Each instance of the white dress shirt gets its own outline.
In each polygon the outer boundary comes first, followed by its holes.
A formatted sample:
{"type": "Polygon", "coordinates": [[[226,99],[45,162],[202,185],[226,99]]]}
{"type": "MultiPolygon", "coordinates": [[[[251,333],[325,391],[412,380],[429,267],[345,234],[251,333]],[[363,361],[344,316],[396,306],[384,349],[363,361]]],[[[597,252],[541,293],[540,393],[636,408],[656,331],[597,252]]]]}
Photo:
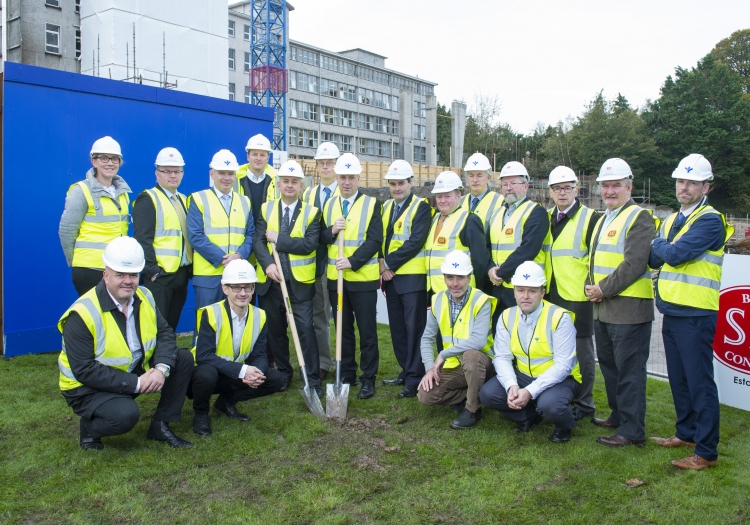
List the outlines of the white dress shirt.
{"type": "Polygon", "coordinates": [[[333,196],[337,188],[337,182],[335,179],[330,185],[326,186],[321,183],[319,190],[319,198],[321,205],[325,202],[326,195],[324,189],[327,188],[329,189],[331,193],[329,199],[333,196]]]}
{"type": "Polygon", "coordinates": [[[608,209],[605,210],[605,215],[603,223],[598,236],[598,240],[600,240],[605,231],[607,227],[617,216],[624,206],[624,205],[612,211],[608,209]]]}
{"type": "MultiPolygon", "coordinates": [[[[131,297],[127,305],[126,326],[126,341],[133,357],[132,361],[127,371],[132,373],[133,371],[143,358],[143,353],[141,345],[138,339],[135,323],[134,311],[133,306],[135,297],[131,297]]],[[[107,289],[107,292],[112,299],[118,310],[122,313],[124,308],[107,289]]],[[[140,391],[140,379],[136,386],[135,394],[140,391]]]]}
{"type": "MultiPolygon", "coordinates": [[[[248,316],[249,306],[242,318],[230,307],[231,318],[232,322],[232,327],[233,349],[235,354],[238,355],[242,352],[240,348],[248,316]]],[[[243,379],[249,365],[244,364],[243,365],[238,377],[243,379]]]]}

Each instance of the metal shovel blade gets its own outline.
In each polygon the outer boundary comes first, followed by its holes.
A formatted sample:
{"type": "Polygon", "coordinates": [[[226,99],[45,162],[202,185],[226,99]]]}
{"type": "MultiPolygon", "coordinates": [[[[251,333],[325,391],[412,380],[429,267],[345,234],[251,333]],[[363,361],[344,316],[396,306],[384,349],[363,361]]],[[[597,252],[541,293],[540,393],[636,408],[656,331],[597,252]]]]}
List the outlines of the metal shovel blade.
{"type": "Polygon", "coordinates": [[[325,418],[326,416],[319,397],[318,397],[317,393],[308,386],[300,389],[300,392],[312,414],[316,416],[321,418],[325,418]]]}
{"type": "Polygon", "coordinates": [[[348,402],[349,391],[350,385],[347,383],[342,383],[338,384],[327,384],[326,401],[326,416],[330,418],[337,418],[346,419],[348,402]]]}

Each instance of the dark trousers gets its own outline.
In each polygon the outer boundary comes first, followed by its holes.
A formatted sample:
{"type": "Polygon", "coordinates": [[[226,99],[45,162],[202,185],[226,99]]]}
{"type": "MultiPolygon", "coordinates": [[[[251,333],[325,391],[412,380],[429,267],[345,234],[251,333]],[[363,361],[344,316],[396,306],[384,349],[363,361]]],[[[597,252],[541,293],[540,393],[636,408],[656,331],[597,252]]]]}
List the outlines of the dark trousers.
{"type": "Polygon", "coordinates": [[[493,286],[491,295],[497,299],[497,304],[492,319],[492,333],[495,334],[498,320],[503,311],[517,305],[514,294],[514,289],[503,286],[493,286]]]}
{"type": "Polygon", "coordinates": [[[718,456],[720,413],[718,395],[713,373],[713,342],[717,319],[717,314],[706,316],[680,317],[665,315],[663,321],[662,332],[667,362],[667,369],[677,417],[675,435],[684,441],[696,443],[695,454],[707,460],[716,460],[718,456]]]}
{"type": "Polygon", "coordinates": [[[208,414],[210,406],[210,397],[214,394],[218,394],[223,403],[232,407],[238,402],[270,395],[279,391],[284,381],[282,374],[273,368],[269,368],[265,373],[266,379],[264,383],[256,388],[251,388],[238,378],[232,378],[220,373],[211,365],[205,364],[193,368],[188,397],[193,399],[193,409],[196,414],[208,414]]]}
{"type": "Polygon", "coordinates": [[[595,351],[592,336],[585,336],[583,337],[576,337],[576,353],[582,378],[582,382],[573,401],[575,407],[588,416],[595,414],[595,406],[593,398],[593,389],[596,373],[595,351]]]}
{"type": "Polygon", "coordinates": [[[190,276],[190,266],[184,266],[179,268],[174,274],[161,274],[153,281],[150,279],[145,279],[142,285],[152,292],[157,308],[172,329],[176,332],[182,310],[186,300],[188,283],[190,276]]]}
{"type": "MultiPolygon", "coordinates": [[[[374,380],[376,376],[379,364],[379,352],[378,345],[376,308],[377,302],[377,290],[357,292],[344,290],[343,297],[342,320],[342,361],[341,375],[342,381],[353,383],[356,378],[357,369],[356,354],[356,344],[354,330],[354,322],[356,318],[360,339],[361,368],[362,372],[361,379],[374,380]]],[[[334,321],[337,317],[338,297],[336,290],[329,290],[329,297],[333,310],[334,321]]]]}
{"type": "MultiPolygon", "coordinates": [[[[496,376],[484,385],[479,394],[482,404],[489,408],[497,410],[510,419],[518,422],[522,422],[532,418],[538,413],[554,424],[555,428],[565,431],[571,430],[575,426],[575,422],[570,405],[578,390],[579,385],[572,376],[568,376],[565,380],[548,388],[539,394],[536,399],[532,399],[523,409],[518,410],[510,408],[507,403],[507,392],[496,376]]],[[[524,388],[532,383],[534,379],[521,373],[516,369],[516,376],[519,389],[524,388]]]]}
{"type": "Polygon", "coordinates": [[[608,421],[618,427],[617,434],[631,440],[645,440],[646,384],[646,366],[649,355],[649,350],[652,322],[636,324],[612,324],[594,320],[594,326],[597,352],[600,369],[604,378],[608,401],[611,412],[608,421]]]}
{"type": "Polygon", "coordinates": [[[93,269],[81,267],[72,267],[72,280],[79,297],[83,295],[98,284],[102,280],[103,274],[103,269],[93,269]]]}
{"type": "Polygon", "coordinates": [[[426,325],[427,307],[427,294],[425,290],[402,294],[398,294],[392,281],[385,283],[386,299],[390,329],[395,357],[402,370],[398,377],[404,380],[406,386],[417,387],[425,373],[424,365],[422,361],[420,344],[422,334],[426,325]]]}
{"type": "MultiPolygon", "coordinates": [[[[290,382],[293,376],[293,369],[290,362],[290,342],[287,333],[288,322],[280,285],[273,281],[265,294],[259,298],[261,308],[266,312],[268,331],[268,347],[273,355],[273,361],[278,371],[290,382]]],[[[290,297],[291,306],[298,334],[302,353],[310,386],[321,386],[320,371],[317,341],[313,323],[313,299],[302,301],[295,298],[289,282],[286,282],[290,297]]]]}
{"type": "Polygon", "coordinates": [[[215,286],[204,286],[193,284],[195,295],[195,310],[224,300],[225,296],[220,281],[220,277],[218,277],[215,286]]]}
{"type": "MultiPolygon", "coordinates": [[[[122,434],[132,429],[138,422],[140,415],[138,407],[134,400],[139,395],[118,395],[112,399],[113,394],[106,392],[90,394],[96,396],[105,396],[110,398],[95,408],[91,419],[83,417],[83,423],[89,431],[92,437],[103,437],[122,434]]],[[[176,422],[181,421],[181,412],[194,365],[192,354],[187,350],[178,348],[176,365],[171,368],[170,375],[165,381],[156,410],[151,418],[155,421],[176,422]]]]}

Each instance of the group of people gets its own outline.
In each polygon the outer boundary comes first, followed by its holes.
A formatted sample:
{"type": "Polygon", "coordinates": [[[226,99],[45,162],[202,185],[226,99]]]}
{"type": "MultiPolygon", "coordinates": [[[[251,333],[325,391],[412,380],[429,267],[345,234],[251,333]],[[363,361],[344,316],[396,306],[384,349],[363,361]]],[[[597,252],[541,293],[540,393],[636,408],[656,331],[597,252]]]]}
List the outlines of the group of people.
{"type": "Polygon", "coordinates": [[[386,173],[391,198],[383,204],[359,190],[360,161],[329,142],[320,144],[315,157],[320,184],[304,189],[302,167],[292,159],[276,170],[269,165],[270,142],[260,134],[247,141],[247,164],[240,166],[229,150],[218,151],[210,163],[211,187],[186,197],[177,191],[183,176],[184,159],[175,148],[165,148],[156,156],[156,186],[139,194],[132,211],[134,238],[128,237],[130,188],[117,173],[122,161],[120,146],[109,136],[94,142],[87,179],[71,186],[60,223],[60,237],[79,298],[59,320],[64,345],[59,360],[61,393],[80,419],[80,447],[102,450],[101,438],[129,431],[138,422],[137,394],[162,393],[147,436],[179,448],[192,445],[174,434],[167,424],[178,421],[185,396],[193,400],[195,434],[210,436],[210,397],[218,394],[212,410],[238,421],[250,419],[236,409],[237,402],[286,390],[295,375],[290,359],[285,302],[292,308],[311,389],[323,398],[322,382],[331,370],[330,322],[341,309],[341,381],[359,386],[358,399],[374,396],[379,357],[376,311],[378,290],[385,294],[393,348],[401,373],[382,383],[400,386],[399,398],[417,398],[422,404],[450,406],[457,414],[449,425],[457,430],[474,427],[482,418],[482,405],[514,420],[517,432],[529,432],[545,418],[553,424],[552,443],[568,442],[576,422],[584,418],[615,433],[598,437],[599,443],[613,447],[645,445],[646,377],[654,303],[664,315],[663,337],[677,417],[675,435],[651,439],[663,447],[694,447],[694,453],[672,464],[697,470],[716,465],[719,434],[719,407],[712,362],[723,249],[733,230],[705,198],[713,178],[710,162],[698,153],[682,159],[672,175],[681,209],[661,223],[631,199],[633,173],[625,161],[615,157],[604,162],[597,179],[605,208],[602,214],[581,204],[577,177],[571,169],[560,165],[549,174],[549,193],[555,205],[548,210],[528,198],[529,174],[521,162],[508,162],[499,173],[500,193],[490,189],[492,166],[481,152],[469,156],[464,171],[469,192],[456,172],[440,172],[432,188],[437,210],[412,192],[414,172],[408,161],[395,160],[386,173]],[[195,293],[197,318],[193,352],[177,348],[174,335],[191,278],[195,293]],[[593,396],[596,356],[603,376],[610,410],[608,418],[596,418],[593,396]],[[355,318],[359,337],[360,364],[356,359],[355,318]],[[338,275],[343,275],[343,294],[337,294],[338,275]]]}

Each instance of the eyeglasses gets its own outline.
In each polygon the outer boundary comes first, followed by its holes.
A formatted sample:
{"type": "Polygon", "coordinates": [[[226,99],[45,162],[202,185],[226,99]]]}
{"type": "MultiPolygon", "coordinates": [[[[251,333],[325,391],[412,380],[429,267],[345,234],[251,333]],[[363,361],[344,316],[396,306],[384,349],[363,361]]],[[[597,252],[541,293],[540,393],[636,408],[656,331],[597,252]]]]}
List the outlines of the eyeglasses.
{"type": "Polygon", "coordinates": [[[168,175],[178,175],[183,173],[183,170],[168,170],[158,169],[156,170],[160,172],[168,175]]]}
{"type": "Polygon", "coordinates": [[[321,167],[330,167],[335,166],[335,161],[323,161],[319,160],[318,162],[317,160],[317,165],[321,167]]]}
{"type": "Polygon", "coordinates": [[[120,157],[114,156],[100,156],[93,157],[99,160],[104,164],[112,162],[112,163],[119,164],[120,160],[121,160],[120,157]]]}
{"type": "Polygon", "coordinates": [[[238,293],[244,291],[249,293],[253,292],[254,288],[254,284],[237,285],[231,284],[230,284],[225,285],[233,291],[231,292],[238,293]]]}
{"type": "Polygon", "coordinates": [[[550,188],[555,194],[563,192],[566,193],[570,193],[575,190],[575,186],[567,186],[563,187],[555,186],[557,187],[552,187],[550,188]]]}
{"type": "Polygon", "coordinates": [[[524,182],[519,182],[515,181],[517,182],[503,182],[501,185],[502,188],[513,188],[520,185],[527,184],[524,182]]]}

